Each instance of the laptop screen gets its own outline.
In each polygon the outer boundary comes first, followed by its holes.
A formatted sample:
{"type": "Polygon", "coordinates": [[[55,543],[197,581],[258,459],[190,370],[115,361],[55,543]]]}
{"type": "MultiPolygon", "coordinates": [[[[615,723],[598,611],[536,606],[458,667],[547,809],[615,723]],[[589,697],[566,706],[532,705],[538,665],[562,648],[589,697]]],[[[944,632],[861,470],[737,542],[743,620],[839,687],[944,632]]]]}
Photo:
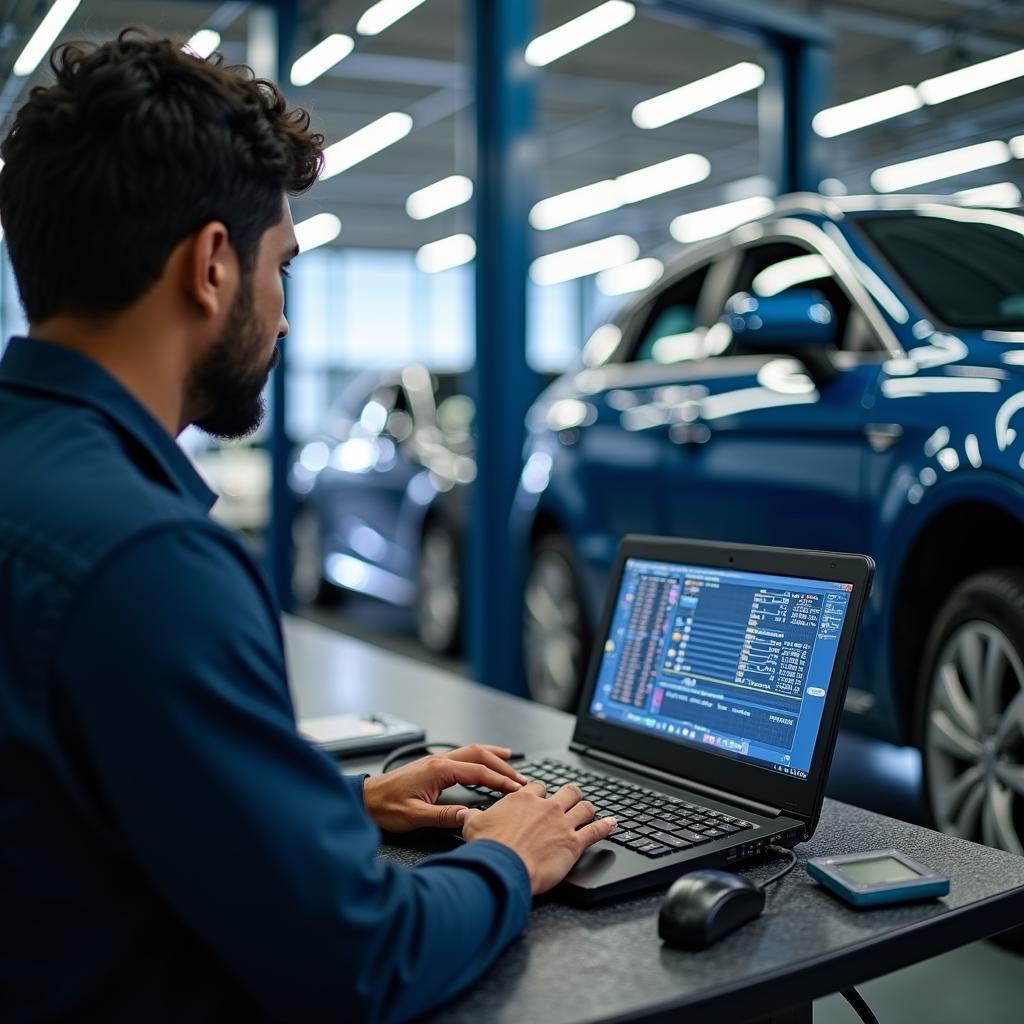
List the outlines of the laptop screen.
{"type": "Polygon", "coordinates": [[[592,717],[800,779],[807,779],[852,590],[852,584],[627,558],[590,705],[592,717]]]}

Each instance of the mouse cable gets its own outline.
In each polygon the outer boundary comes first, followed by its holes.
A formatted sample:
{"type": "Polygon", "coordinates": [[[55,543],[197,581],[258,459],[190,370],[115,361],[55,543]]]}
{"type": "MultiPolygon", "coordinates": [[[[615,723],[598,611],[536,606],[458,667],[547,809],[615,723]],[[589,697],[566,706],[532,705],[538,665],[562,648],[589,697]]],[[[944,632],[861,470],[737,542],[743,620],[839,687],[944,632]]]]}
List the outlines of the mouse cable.
{"type": "Polygon", "coordinates": [[[850,988],[841,990],[840,994],[850,1005],[864,1024],[879,1024],[878,1020],[866,1002],[856,988],[850,988]]]}
{"type": "Polygon", "coordinates": [[[390,753],[381,766],[380,773],[384,774],[392,770],[404,761],[436,753],[442,753],[459,748],[457,743],[437,742],[430,743],[416,742],[399,747],[390,753]]]}
{"type": "Polygon", "coordinates": [[[758,887],[763,890],[782,879],[783,877],[793,870],[798,861],[798,857],[793,850],[780,846],[770,845],[765,847],[765,852],[778,856],[786,857],[789,861],[786,866],[763,882],[758,883],[758,887]]]}

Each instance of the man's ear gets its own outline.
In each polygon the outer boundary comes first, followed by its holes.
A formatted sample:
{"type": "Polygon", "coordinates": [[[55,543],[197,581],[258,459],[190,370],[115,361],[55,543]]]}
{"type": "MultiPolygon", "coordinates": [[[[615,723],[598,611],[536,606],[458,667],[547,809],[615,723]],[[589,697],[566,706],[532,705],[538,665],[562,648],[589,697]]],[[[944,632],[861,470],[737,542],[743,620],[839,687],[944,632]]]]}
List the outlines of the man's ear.
{"type": "Polygon", "coordinates": [[[191,245],[186,241],[184,284],[186,290],[203,316],[214,319],[223,314],[230,307],[235,295],[239,276],[237,257],[230,243],[227,227],[221,222],[215,220],[205,225],[191,237],[191,245]]]}

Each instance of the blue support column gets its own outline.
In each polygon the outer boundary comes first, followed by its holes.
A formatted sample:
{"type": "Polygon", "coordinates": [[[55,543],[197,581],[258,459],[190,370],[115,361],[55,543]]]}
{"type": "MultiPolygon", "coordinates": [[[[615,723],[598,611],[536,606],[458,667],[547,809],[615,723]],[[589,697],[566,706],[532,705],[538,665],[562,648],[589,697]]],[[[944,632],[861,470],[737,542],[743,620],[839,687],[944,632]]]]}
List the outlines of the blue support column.
{"type": "MultiPolygon", "coordinates": [[[[287,480],[291,445],[286,431],[288,354],[287,342],[282,340],[279,344],[281,356],[280,363],[272,375],[271,426],[269,445],[272,463],[271,502],[271,518],[267,530],[266,545],[267,565],[272,585],[282,611],[291,611],[294,605],[291,582],[293,551],[292,526],[295,504],[287,480]]],[[[276,80],[283,85],[288,81],[298,23],[298,12],[295,0],[281,0],[273,6],[276,17],[276,80]]],[[[284,281],[287,313],[288,283],[284,281]]]]}
{"type": "Polygon", "coordinates": [[[532,71],[522,58],[534,26],[534,0],[471,0],[476,113],[475,237],[476,241],[476,358],[474,376],[478,475],[473,489],[466,602],[470,650],[475,678],[493,687],[513,691],[522,688],[521,616],[523,567],[515,562],[509,539],[509,519],[521,466],[525,413],[537,390],[536,379],[526,362],[526,286],[530,242],[527,216],[532,202],[537,143],[533,134],[534,91],[532,71]]]}
{"type": "Polygon", "coordinates": [[[810,124],[816,112],[828,104],[828,50],[822,45],[789,39],[771,40],[774,52],[759,100],[759,118],[761,161],[764,174],[773,179],[779,192],[816,192],[823,175],[819,158],[819,141],[810,124]]]}

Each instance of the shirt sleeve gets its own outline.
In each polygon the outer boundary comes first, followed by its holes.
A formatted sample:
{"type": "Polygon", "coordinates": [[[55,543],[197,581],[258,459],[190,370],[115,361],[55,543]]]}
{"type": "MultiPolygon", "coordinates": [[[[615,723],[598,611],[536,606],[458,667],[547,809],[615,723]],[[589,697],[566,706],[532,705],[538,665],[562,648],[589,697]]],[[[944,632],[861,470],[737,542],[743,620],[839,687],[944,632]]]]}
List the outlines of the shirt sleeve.
{"type": "Polygon", "coordinates": [[[401,1021],[436,1006],[475,979],[524,926],[531,902],[528,875],[518,855],[498,843],[476,842],[408,869],[376,859],[379,832],[362,807],[361,779],[344,780],[331,760],[296,733],[276,613],[248,558],[212,526],[164,529],[137,540],[108,560],[89,582],[66,625],[56,658],[57,699],[77,731],[113,828],[165,901],[272,1015],[290,1020],[335,1018],[339,1011],[351,1021],[401,1021]]]}

